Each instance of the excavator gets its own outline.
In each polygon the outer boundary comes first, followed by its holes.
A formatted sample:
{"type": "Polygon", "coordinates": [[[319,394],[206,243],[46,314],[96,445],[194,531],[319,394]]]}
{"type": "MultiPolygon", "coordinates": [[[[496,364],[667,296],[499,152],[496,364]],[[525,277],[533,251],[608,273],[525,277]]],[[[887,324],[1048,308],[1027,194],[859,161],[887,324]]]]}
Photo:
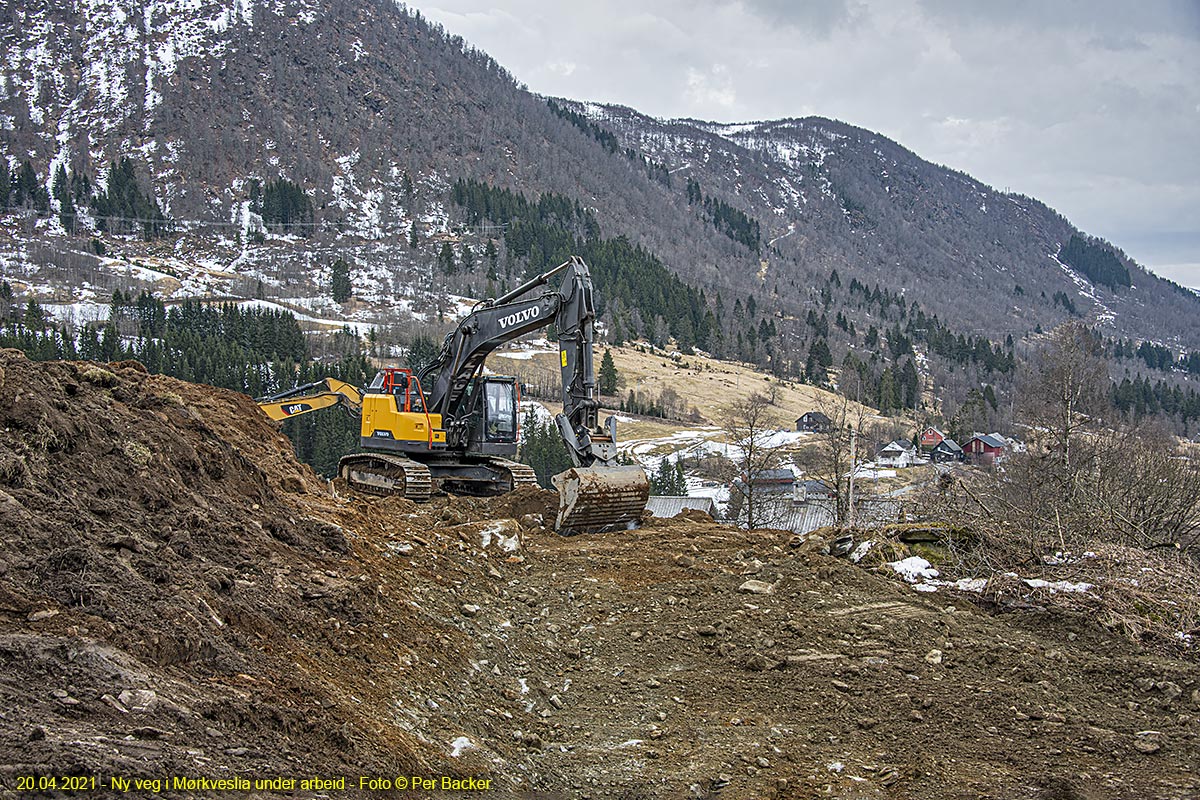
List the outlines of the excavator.
{"type": "Polygon", "coordinates": [[[497,298],[481,301],[447,336],[436,359],[418,372],[402,368],[384,368],[364,390],[331,377],[258,400],[266,415],[277,421],[337,405],[361,417],[360,452],[346,455],[339,461],[339,475],[354,489],[368,494],[402,496],[418,502],[428,500],[434,491],[481,496],[499,495],[537,482],[532,468],[513,461],[518,448],[520,388],[516,378],[484,374],[485,358],[504,343],[553,324],[558,330],[563,410],[554,420],[574,466],[551,478],[561,500],[554,528],[563,535],[616,529],[638,520],[648,501],[649,483],[642,467],[617,464],[616,424],[611,415],[599,426],[593,351],[595,311],[590,271],[582,259],[576,256],[497,298]],[[532,293],[561,274],[558,288],[532,293]]]}

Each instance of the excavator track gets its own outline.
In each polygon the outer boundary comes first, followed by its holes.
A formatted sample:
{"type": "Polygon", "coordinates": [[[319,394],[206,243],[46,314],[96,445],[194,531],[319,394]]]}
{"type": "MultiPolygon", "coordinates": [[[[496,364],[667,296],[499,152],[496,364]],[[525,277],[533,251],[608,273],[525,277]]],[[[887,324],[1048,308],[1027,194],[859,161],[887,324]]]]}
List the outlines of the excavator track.
{"type": "Polygon", "coordinates": [[[537,477],[535,472],[530,466],[499,457],[487,458],[487,464],[494,469],[507,471],[511,477],[511,492],[526,486],[537,486],[537,477]]]}
{"type": "Polygon", "coordinates": [[[525,486],[537,486],[536,473],[529,466],[496,456],[458,460],[434,460],[429,465],[436,485],[440,490],[455,494],[482,497],[498,496],[525,486]]]}
{"type": "Polygon", "coordinates": [[[339,473],[354,490],[379,496],[401,496],[417,502],[427,501],[432,494],[433,483],[430,471],[426,466],[410,459],[394,455],[361,453],[344,456],[339,463],[339,473]]]}

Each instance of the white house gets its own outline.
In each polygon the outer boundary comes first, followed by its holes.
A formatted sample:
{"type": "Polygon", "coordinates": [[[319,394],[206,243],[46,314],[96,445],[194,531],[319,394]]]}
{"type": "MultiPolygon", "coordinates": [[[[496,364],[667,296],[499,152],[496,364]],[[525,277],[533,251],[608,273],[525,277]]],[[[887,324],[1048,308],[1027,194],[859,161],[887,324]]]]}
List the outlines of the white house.
{"type": "Polygon", "coordinates": [[[904,468],[912,466],[916,458],[915,448],[910,443],[900,440],[894,440],[886,445],[877,452],[875,459],[877,465],[881,467],[904,468]]]}

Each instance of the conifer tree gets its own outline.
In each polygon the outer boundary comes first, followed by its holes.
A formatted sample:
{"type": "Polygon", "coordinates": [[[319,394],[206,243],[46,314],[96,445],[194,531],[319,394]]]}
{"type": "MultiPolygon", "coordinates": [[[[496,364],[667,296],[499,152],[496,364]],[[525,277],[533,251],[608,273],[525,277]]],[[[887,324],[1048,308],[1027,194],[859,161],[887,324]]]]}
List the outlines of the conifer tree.
{"type": "Polygon", "coordinates": [[[456,271],[456,265],[453,250],[449,242],[443,242],[438,258],[438,265],[445,274],[450,275],[456,271]]]}
{"type": "Polygon", "coordinates": [[[602,358],[599,375],[599,391],[601,395],[615,395],[618,387],[619,376],[610,350],[606,349],[602,358]]]}
{"type": "Polygon", "coordinates": [[[331,298],[338,303],[343,303],[349,300],[353,291],[349,265],[343,258],[339,257],[333,264],[331,268],[331,298]]]}

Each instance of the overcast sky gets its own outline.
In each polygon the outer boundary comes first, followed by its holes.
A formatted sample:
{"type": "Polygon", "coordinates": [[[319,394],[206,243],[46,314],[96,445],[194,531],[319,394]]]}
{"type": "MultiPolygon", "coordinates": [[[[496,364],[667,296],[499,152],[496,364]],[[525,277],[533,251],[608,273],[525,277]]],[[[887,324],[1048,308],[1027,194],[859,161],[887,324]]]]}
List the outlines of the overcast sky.
{"type": "Polygon", "coordinates": [[[1060,211],[1081,229],[1114,242],[1141,263],[1172,279],[1200,288],[1200,0],[869,0],[609,0],[587,3],[522,0],[437,0],[431,7],[416,1],[421,12],[490,54],[533,91],[548,95],[623,104],[657,117],[691,117],[728,122],[820,115],[881,132],[926,159],[962,170],[993,186],[1034,196],[1060,211]]]}

